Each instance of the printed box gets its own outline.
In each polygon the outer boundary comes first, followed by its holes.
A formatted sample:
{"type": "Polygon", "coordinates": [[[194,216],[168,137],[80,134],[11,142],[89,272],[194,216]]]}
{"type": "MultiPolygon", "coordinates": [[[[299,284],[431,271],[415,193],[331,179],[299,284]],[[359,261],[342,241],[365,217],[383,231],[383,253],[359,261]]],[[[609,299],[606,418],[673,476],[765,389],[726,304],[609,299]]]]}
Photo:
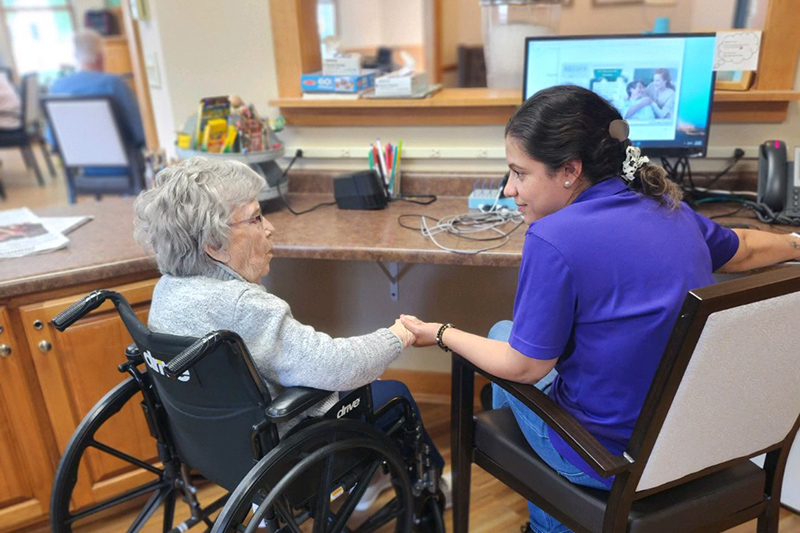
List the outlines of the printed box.
{"type": "Polygon", "coordinates": [[[328,76],[357,75],[361,75],[361,54],[353,53],[323,58],[322,63],[322,74],[328,76]]]}
{"type": "Polygon", "coordinates": [[[301,78],[301,87],[304,92],[356,93],[373,87],[375,82],[375,70],[365,71],[361,75],[325,75],[320,72],[308,74],[303,74],[301,78]]]}

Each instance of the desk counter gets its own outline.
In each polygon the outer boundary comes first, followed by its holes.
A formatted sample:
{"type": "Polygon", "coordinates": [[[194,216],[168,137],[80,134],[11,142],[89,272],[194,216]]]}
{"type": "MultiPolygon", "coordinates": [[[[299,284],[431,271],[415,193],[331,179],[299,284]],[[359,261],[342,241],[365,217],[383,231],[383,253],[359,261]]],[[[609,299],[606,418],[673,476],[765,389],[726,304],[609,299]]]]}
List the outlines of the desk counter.
{"type": "MultiPolygon", "coordinates": [[[[509,243],[497,250],[475,255],[454,254],[441,250],[418,232],[399,227],[397,217],[404,214],[424,214],[435,219],[465,211],[465,198],[441,198],[429,207],[396,201],[385,210],[371,211],[348,211],[326,206],[301,216],[295,216],[285,209],[265,215],[276,228],[274,240],[276,257],[369,261],[497,266],[515,266],[519,264],[524,234],[522,227],[511,234],[509,243]]],[[[69,234],[70,242],[64,250],[0,261],[0,300],[15,296],[131,275],[154,276],[159,275],[154,261],[133,240],[133,198],[110,198],[99,202],[86,202],[71,206],[60,206],[37,211],[42,216],[94,215],[94,220],[69,234]]],[[[298,212],[320,202],[332,201],[332,196],[324,194],[289,194],[289,201],[298,212]]],[[[408,217],[407,224],[419,225],[419,217],[408,217]]],[[[475,244],[463,240],[458,246],[466,248],[475,244]]]]}
{"type": "MultiPolygon", "coordinates": [[[[459,254],[443,251],[418,231],[402,228],[397,221],[400,215],[424,214],[435,219],[465,212],[466,199],[458,197],[440,197],[433,205],[425,206],[404,202],[393,202],[387,209],[374,211],[339,210],[334,206],[326,206],[298,217],[283,209],[265,215],[275,227],[275,256],[281,258],[326,259],[360,261],[387,261],[430,264],[517,267],[520,261],[525,227],[521,226],[511,233],[508,243],[498,249],[476,254],[459,254]]],[[[155,263],[133,240],[133,198],[111,198],[98,202],[88,202],[39,210],[36,214],[49,216],[94,215],[94,220],[69,234],[70,242],[65,249],[38,255],[0,261],[0,300],[21,295],[127,276],[142,278],[159,276],[155,263]]],[[[288,196],[294,210],[300,211],[322,202],[333,201],[330,194],[295,193],[288,196]]],[[[771,227],[757,222],[751,216],[725,218],[725,223],[746,225],[783,233],[793,230],[787,226],[771,227]]],[[[473,249],[487,244],[441,235],[441,241],[454,248],[473,249]]],[[[702,208],[704,214],[720,214],[729,211],[731,207],[718,204],[702,208]]],[[[406,217],[405,224],[419,227],[419,217],[406,217]]]]}

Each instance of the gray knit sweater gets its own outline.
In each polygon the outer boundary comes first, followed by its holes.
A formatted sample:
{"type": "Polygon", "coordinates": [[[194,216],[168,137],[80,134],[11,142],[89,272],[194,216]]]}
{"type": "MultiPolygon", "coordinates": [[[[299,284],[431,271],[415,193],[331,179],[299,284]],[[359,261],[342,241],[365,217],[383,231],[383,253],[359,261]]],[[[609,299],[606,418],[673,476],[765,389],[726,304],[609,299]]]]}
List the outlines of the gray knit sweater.
{"type": "MultiPolygon", "coordinates": [[[[214,330],[225,329],[238,333],[248,347],[257,369],[273,397],[289,386],[305,386],[334,391],[351,390],[377,379],[402,350],[402,343],[394,333],[384,327],[368,335],[335,339],[295,320],[286,302],[267,292],[266,287],[248,282],[221,264],[214,276],[179,277],[164,275],[155,286],[149,318],[149,327],[154,331],[176,335],[200,337],[214,330]]],[[[337,397],[333,396],[307,413],[312,416],[322,414],[335,403],[337,397]]]]}

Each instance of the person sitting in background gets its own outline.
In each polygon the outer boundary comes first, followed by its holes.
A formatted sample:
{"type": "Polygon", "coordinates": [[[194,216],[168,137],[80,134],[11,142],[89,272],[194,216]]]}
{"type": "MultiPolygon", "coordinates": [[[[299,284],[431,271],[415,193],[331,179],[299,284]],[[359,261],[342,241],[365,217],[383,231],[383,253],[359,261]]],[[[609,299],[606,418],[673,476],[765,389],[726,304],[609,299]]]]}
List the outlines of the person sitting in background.
{"type": "MultiPolygon", "coordinates": [[[[136,240],[144,247],[153,251],[162,276],[154,289],[148,323],[153,331],[185,336],[201,337],[214,330],[230,330],[239,334],[250,352],[258,372],[274,398],[286,387],[301,386],[339,392],[306,412],[305,416],[319,417],[335,404],[346,392],[371,383],[374,407],[380,407],[396,396],[406,397],[419,417],[419,411],[407,387],[402,382],[378,379],[386,369],[415,338],[397,319],[392,325],[368,334],[346,338],[334,338],[298,321],[293,317],[288,303],[267,291],[260,281],[270,272],[275,228],[263,217],[256,196],[265,184],[265,179],[243,163],[228,160],[216,161],[195,157],[168,167],[157,174],[155,188],[141,193],[134,203],[136,240]]],[[[423,438],[430,448],[433,465],[440,474],[445,461],[423,428],[423,438]]],[[[376,422],[384,430],[392,422],[391,417],[384,416],[376,422]]],[[[289,428],[284,424],[278,429],[282,434],[289,428]]]]}
{"type": "Polygon", "coordinates": [[[21,128],[21,103],[17,91],[9,79],[0,72],[0,130],[13,130],[21,128]]]}
{"type": "MultiPolygon", "coordinates": [[[[651,164],[628,139],[628,125],[608,100],[578,86],[557,86],[537,92],[517,110],[505,129],[506,156],[511,174],[503,193],[515,201],[529,226],[525,236],[512,321],[501,321],[490,330],[488,339],[439,323],[426,323],[412,316],[401,315],[401,321],[416,337],[415,347],[434,345],[453,350],[477,366],[502,379],[536,385],[579,422],[612,453],[620,456],[626,448],[687,291],[714,283],[713,271],[739,272],[799,258],[800,240],[797,236],[722,227],[681,202],[682,191],[659,166],[651,164]]],[[[613,480],[598,475],[545,421],[505,390],[494,386],[493,408],[510,407],[527,441],[540,458],[572,483],[608,491],[613,480]]],[[[568,529],[531,502],[529,531],[560,533],[568,529]]]]}
{"type": "MultiPolygon", "coordinates": [[[[118,75],[104,72],[104,59],[102,51],[102,36],[94,30],[86,29],[76,33],[74,39],[75,58],[78,65],[79,71],[55,80],[48,91],[50,96],[111,96],[122,112],[121,125],[125,134],[140,152],[145,146],[145,136],[139,108],[135,95],[123,78],[118,75]]],[[[126,173],[125,169],[88,168],[83,170],[86,175],[120,175],[126,173]]],[[[53,144],[52,133],[48,131],[49,141],[53,144]]]]}

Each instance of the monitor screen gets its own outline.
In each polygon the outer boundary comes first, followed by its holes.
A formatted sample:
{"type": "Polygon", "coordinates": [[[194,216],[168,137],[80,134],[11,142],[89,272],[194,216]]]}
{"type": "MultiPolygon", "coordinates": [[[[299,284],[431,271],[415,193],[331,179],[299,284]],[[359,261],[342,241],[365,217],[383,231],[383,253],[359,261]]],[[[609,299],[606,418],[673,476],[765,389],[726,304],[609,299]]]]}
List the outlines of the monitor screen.
{"type": "Polygon", "coordinates": [[[630,139],[633,144],[642,148],[643,153],[655,156],[705,156],[709,132],[714,83],[713,65],[715,44],[715,33],[703,34],[675,34],[549,37],[532,37],[526,39],[523,98],[527,99],[539,90],[555,85],[572,84],[589,89],[610,101],[630,124],[630,139]]]}

